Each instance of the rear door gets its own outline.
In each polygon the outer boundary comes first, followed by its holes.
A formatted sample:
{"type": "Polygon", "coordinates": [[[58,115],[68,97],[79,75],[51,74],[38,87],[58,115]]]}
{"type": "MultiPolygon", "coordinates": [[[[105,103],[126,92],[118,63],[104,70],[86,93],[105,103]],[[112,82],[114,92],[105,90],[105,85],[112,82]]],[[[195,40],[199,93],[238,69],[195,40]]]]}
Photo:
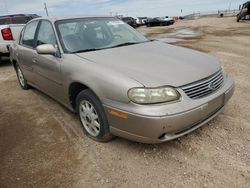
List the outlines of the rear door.
{"type": "Polygon", "coordinates": [[[17,56],[18,60],[18,62],[23,72],[25,77],[29,82],[34,83],[35,83],[35,79],[33,67],[33,60],[35,56],[36,52],[35,47],[35,37],[39,23],[39,21],[33,21],[26,25],[21,35],[20,44],[19,46],[18,44],[18,49],[15,55],[17,56]]]}
{"type": "MultiPolygon", "coordinates": [[[[61,66],[61,58],[54,55],[46,55],[36,54],[36,55],[33,60],[34,64],[34,70],[36,73],[36,80],[39,87],[42,90],[51,96],[59,100],[63,99],[62,98],[62,89],[61,66]]],[[[42,20],[39,29],[37,33],[36,46],[38,46],[44,44],[52,44],[56,49],[57,47],[57,41],[54,29],[51,23],[52,22],[50,22],[46,20],[42,20]]]]}

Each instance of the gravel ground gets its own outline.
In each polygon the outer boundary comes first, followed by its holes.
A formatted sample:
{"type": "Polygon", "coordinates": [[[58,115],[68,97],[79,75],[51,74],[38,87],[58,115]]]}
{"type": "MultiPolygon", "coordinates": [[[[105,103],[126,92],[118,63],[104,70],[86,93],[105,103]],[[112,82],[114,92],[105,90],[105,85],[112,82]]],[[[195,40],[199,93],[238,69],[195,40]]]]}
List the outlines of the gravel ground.
{"type": "Polygon", "coordinates": [[[235,94],[223,113],[204,127],[180,139],[159,145],[145,145],[118,138],[107,144],[96,143],[85,136],[75,115],[50,98],[36,90],[22,91],[19,86],[13,69],[7,61],[0,65],[0,156],[0,187],[79,187],[175,187],[250,187],[250,71],[250,23],[236,23],[234,18],[205,18],[193,21],[181,21],[170,27],[140,28],[138,29],[151,38],[159,38],[164,41],[170,41],[176,45],[188,47],[209,53],[218,57],[227,71],[236,81],[236,89],[235,94]]]}

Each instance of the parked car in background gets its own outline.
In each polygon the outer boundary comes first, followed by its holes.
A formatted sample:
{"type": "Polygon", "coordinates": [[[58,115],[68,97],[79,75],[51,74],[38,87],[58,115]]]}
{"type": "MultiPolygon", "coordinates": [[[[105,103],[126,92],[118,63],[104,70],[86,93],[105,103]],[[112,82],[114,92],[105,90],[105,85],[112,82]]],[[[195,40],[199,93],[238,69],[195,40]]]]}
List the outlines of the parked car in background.
{"type": "Polygon", "coordinates": [[[156,17],[156,18],[149,19],[148,23],[147,24],[148,27],[159,26],[168,26],[174,24],[174,22],[173,18],[160,17],[156,17]]]}
{"type": "Polygon", "coordinates": [[[2,57],[9,57],[9,53],[8,46],[12,44],[15,39],[17,39],[21,31],[25,24],[31,20],[31,19],[39,17],[35,14],[16,14],[14,15],[10,15],[0,16],[0,62],[1,64],[2,57]]]}
{"type": "Polygon", "coordinates": [[[164,18],[165,20],[166,21],[170,24],[168,25],[173,25],[175,22],[174,18],[172,17],[165,16],[167,17],[164,18]]]}
{"type": "Polygon", "coordinates": [[[245,3],[241,6],[240,6],[239,10],[240,8],[240,12],[237,16],[237,22],[240,22],[238,21],[243,20],[250,19],[250,1],[249,1],[245,3]]]}
{"type": "Polygon", "coordinates": [[[201,127],[221,113],[234,91],[234,82],[225,72],[217,59],[208,54],[147,39],[140,33],[120,20],[112,17],[65,17],[63,18],[38,18],[28,23],[21,34],[20,40],[16,42],[11,50],[11,59],[21,87],[26,90],[31,86],[40,90],[60,102],[71,110],[77,113],[85,133],[91,138],[97,141],[109,141],[113,135],[145,143],[162,143],[185,135],[201,127]]]}
{"type": "Polygon", "coordinates": [[[146,17],[138,17],[137,19],[136,17],[136,22],[138,26],[142,26],[147,24],[148,22],[148,18],[146,17]]]}
{"type": "Polygon", "coordinates": [[[121,20],[133,27],[134,27],[134,28],[138,26],[135,19],[131,17],[122,17],[121,20]]]}

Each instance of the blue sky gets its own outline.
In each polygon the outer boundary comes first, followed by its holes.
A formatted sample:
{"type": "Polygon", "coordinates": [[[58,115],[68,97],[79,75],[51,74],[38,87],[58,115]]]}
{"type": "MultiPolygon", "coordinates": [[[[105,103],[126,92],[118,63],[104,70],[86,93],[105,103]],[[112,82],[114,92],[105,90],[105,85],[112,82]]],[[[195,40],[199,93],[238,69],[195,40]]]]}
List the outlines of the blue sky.
{"type": "Polygon", "coordinates": [[[177,15],[178,17],[181,13],[181,8],[183,11],[183,15],[189,14],[194,12],[205,11],[228,9],[231,1],[231,9],[238,9],[239,4],[243,4],[246,0],[183,0],[179,1],[175,0],[46,0],[43,1],[39,0],[0,0],[0,14],[2,15],[8,13],[36,13],[43,16],[45,12],[43,8],[43,2],[46,2],[49,10],[50,15],[54,16],[59,15],[111,15],[111,11],[114,16],[116,13],[131,16],[148,16],[152,17],[157,16],[165,16],[167,15],[172,16],[177,15]]]}

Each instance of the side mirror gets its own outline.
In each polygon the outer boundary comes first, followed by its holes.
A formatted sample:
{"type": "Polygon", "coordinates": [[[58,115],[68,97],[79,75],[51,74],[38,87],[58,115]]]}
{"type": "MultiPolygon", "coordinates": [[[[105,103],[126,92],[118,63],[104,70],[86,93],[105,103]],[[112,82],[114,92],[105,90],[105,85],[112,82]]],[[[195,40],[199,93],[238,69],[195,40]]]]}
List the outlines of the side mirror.
{"type": "Polygon", "coordinates": [[[240,4],[239,9],[240,11],[242,6],[240,4]]]}
{"type": "Polygon", "coordinates": [[[38,54],[51,55],[56,55],[57,53],[57,49],[51,44],[45,44],[37,46],[36,50],[38,54]]]}

